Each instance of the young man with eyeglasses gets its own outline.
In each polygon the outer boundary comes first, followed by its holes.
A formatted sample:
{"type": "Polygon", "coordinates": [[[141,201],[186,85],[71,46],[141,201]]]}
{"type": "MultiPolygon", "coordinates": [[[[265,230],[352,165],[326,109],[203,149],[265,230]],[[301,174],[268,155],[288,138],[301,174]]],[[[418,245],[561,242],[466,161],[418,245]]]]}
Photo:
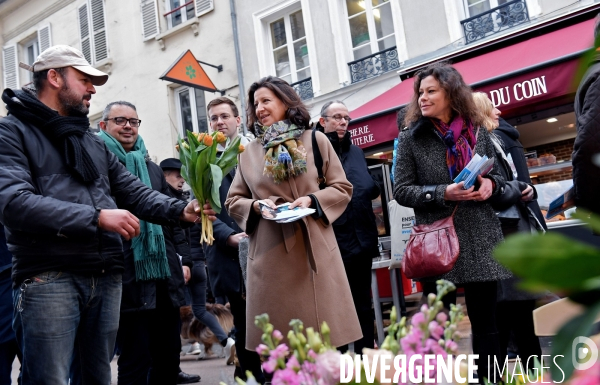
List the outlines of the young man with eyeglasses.
{"type": "MultiPolygon", "coordinates": [[[[179,368],[181,345],[179,308],[185,305],[184,286],[190,278],[192,263],[190,249],[186,235],[179,225],[158,226],[141,220],[139,237],[131,241],[124,240],[123,244],[125,267],[122,280],[123,288],[117,345],[120,352],[118,363],[118,384],[170,384],[199,382],[201,376],[182,373],[179,368]]],[[[125,101],[115,101],[105,107],[100,125],[101,131],[99,135],[123,165],[149,187],[166,195],[174,197],[160,166],[151,161],[142,138],[138,133],[141,123],[134,105],[125,101]]]]}
{"type": "Polygon", "coordinates": [[[67,384],[72,372],[72,384],[110,384],[110,364],[117,332],[122,288],[123,256],[122,238],[131,239],[140,235],[140,218],[166,224],[196,220],[199,208],[196,201],[188,205],[152,190],[131,174],[89,129],[88,113],[92,96],[96,93],[96,87],[106,83],[109,76],[90,66],[80,51],[63,44],[49,48],[39,55],[32,66],[21,65],[33,73],[33,88],[3,90],[2,98],[10,115],[0,120],[0,220],[4,224],[9,249],[13,255],[14,327],[23,357],[22,384],[67,384]]]}
{"type": "MultiPolygon", "coordinates": [[[[373,314],[371,310],[371,272],[372,258],[379,254],[378,245],[378,234],[371,201],[379,196],[380,192],[379,184],[372,178],[368,170],[363,151],[358,147],[352,144],[348,129],[348,125],[351,119],[347,108],[342,101],[329,101],[322,107],[319,122],[316,129],[325,133],[340,159],[347,178],[353,184],[353,192],[351,200],[343,214],[332,224],[337,242],[339,246],[360,324],[362,330],[363,338],[354,342],[354,351],[361,355],[363,347],[374,348],[374,337],[373,314]]],[[[343,351],[348,350],[346,346],[339,349],[343,351]]]]}

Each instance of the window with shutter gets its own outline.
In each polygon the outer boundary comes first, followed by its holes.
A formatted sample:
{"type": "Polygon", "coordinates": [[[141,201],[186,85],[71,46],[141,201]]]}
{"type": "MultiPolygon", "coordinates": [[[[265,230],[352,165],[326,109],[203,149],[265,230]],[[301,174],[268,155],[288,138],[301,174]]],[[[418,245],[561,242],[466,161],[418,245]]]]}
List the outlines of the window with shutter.
{"type": "Polygon", "coordinates": [[[199,16],[203,15],[213,10],[214,10],[214,4],[213,0],[195,0],[196,15],[199,16]]]}
{"type": "Polygon", "coordinates": [[[12,45],[3,47],[3,84],[4,88],[19,88],[18,68],[17,49],[16,45],[12,45]]]}
{"type": "Polygon", "coordinates": [[[158,12],[156,0],[145,0],[141,2],[142,25],[142,29],[144,41],[145,40],[151,39],[159,33],[159,25],[158,12]]]}
{"type": "Polygon", "coordinates": [[[89,0],[78,9],[78,15],[81,45],[81,50],[88,62],[93,65],[109,57],[108,53],[106,29],[104,10],[104,0],[89,0]]]}
{"type": "Polygon", "coordinates": [[[90,0],[93,34],[93,41],[94,63],[98,62],[107,58],[108,56],[107,41],[105,23],[103,0],[90,0]]]}
{"type": "Polygon", "coordinates": [[[91,44],[89,23],[88,8],[87,3],[78,8],[78,16],[79,26],[81,45],[81,50],[84,56],[89,63],[92,63],[92,49],[91,44]]]}
{"type": "Polygon", "coordinates": [[[37,34],[39,51],[40,53],[44,51],[52,45],[52,43],[50,25],[48,25],[39,29],[37,34]]]}

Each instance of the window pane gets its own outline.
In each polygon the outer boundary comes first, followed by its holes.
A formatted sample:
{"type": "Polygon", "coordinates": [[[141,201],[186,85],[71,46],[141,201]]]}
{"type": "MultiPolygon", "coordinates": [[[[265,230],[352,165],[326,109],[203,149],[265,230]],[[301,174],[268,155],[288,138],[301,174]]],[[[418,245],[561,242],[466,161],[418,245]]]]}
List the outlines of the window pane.
{"type": "Polygon", "coordinates": [[[280,77],[281,79],[285,81],[289,84],[293,83],[292,82],[291,74],[288,74],[288,75],[280,77]]]}
{"type": "Polygon", "coordinates": [[[301,10],[294,13],[290,14],[290,21],[292,32],[292,40],[296,40],[306,36],[304,27],[302,11],[301,10]]]}
{"type": "Polygon", "coordinates": [[[273,48],[277,48],[281,46],[286,44],[286,37],[284,19],[279,19],[271,24],[271,33],[273,48]]]}
{"type": "Polygon", "coordinates": [[[183,129],[185,135],[185,131],[193,131],[193,126],[189,93],[188,89],[180,92],[179,93],[180,111],[183,129]]]}
{"type": "Polygon", "coordinates": [[[388,4],[389,4],[389,0],[372,0],[371,2],[373,7],[375,7],[379,5],[387,3],[388,4]]]}
{"type": "Polygon", "coordinates": [[[285,47],[281,49],[274,51],[274,60],[276,71],[277,77],[283,77],[291,72],[289,58],[288,53],[285,47]]]}
{"type": "Polygon", "coordinates": [[[378,8],[373,9],[373,15],[375,23],[377,38],[381,38],[394,33],[394,28],[393,23],[390,3],[386,3],[378,8]]]}
{"type": "Polygon", "coordinates": [[[395,36],[393,35],[379,41],[378,43],[379,51],[382,51],[388,48],[394,47],[396,45],[395,36]]]}
{"type": "Polygon", "coordinates": [[[196,89],[194,89],[196,106],[197,115],[198,123],[198,132],[208,132],[208,123],[206,107],[204,91],[196,89]]]}
{"type": "Polygon", "coordinates": [[[366,44],[359,48],[355,50],[354,51],[354,60],[357,60],[367,56],[371,55],[371,48],[370,44],[366,44]]]}
{"type": "Polygon", "coordinates": [[[186,9],[187,13],[187,17],[186,20],[189,20],[195,17],[195,9],[193,1],[191,4],[187,5],[186,9]]]}
{"type": "Polygon", "coordinates": [[[357,47],[363,44],[369,43],[369,34],[366,13],[353,18],[349,20],[352,42],[352,47],[357,47]]]}
{"type": "Polygon", "coordinates": [[[348,15],[349,16],[351,16],[365,11],[365,4],[364,0],[346,0],[348,15]]]}
{"type": "Polygon", "coordinates": [[[307,47],[306,38],[302,38],[304,39],[297,41],[299,42],[294,43],[294,52],[296,68],[299,69],[310,66],[309,65],[308,49],[307,47]]]}
{"type": "Polygon", "coordinates": [[[469,13],[471,17],[475,16],[486,11],[490,9],[490,7],[489,0],[477,1],[479,0],[468,0],[469,6],[469,13]]]}
{"type": "Polygon", "coordinates": [[[310,77],[311,77],[310,68],[306,68],[297,72],[297,81],[301,81],[310,77]]]}
{"type": "MultiPolygon", "coordinates": [[[[171,21],[171,27],[181,24],[182,20],[182,17],[181,10],[179,10],[167,15],[170,17],[171,21]]],[[[180,0],[169,0],[170,2],[170,9],[172,10],[178,8],[181,4],[180,5],[180,0]]]]}

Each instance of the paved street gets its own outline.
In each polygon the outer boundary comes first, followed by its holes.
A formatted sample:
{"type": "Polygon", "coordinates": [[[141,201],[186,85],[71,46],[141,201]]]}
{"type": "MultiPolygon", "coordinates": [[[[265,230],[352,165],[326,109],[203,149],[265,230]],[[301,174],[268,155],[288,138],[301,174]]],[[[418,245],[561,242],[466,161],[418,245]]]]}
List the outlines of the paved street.
{"type": "MultiPolygon", "coordinates": [[[[219,357],[219,346],[214,346],[215,355],[201,360],[197,360],[198,356],[190,355],[181,355],[181,369],[185,372],[191,374],[199,374],[201,377],[201,384],[212,385],[219,385],[222,380],[228,385],[235,385],[233,374],[235,369],[234,366],[225,366],[225,359],[219,357]]],[[[471,327],[468,315],[459,324],[458,331],[463,338],[459,341],[459,353],[463,354],[467,354],[471,353],[471,343],[470,339],[471,327]]],[[[544,337],[539,339],[542,346],[543,354],[550,354],[551,344],[551,337],[544,337]]],[[[418,296],[409,296],[408,299],[413,300],[408,303],[409,316],[417,310],[418,296]]],[[[112,378],[111,385],[117,385],[117,361],[116,359],[111,363],[112,371],[112,378]]],[[[13,366],[13,384],[16,384],[16,379],[18,375],[19,364],[16,360],[13,366]]],[[[464,296],[458,295],[457,302],[464,305],[464,296]]],[[[182,350],[187,352],[189,345],[185,345],[182,350]]]]}

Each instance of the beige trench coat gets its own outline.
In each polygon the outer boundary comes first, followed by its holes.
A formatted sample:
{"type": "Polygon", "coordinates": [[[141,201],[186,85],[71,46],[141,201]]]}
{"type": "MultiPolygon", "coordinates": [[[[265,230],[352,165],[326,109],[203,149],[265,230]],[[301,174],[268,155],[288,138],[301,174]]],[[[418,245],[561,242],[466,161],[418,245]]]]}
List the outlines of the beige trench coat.
{"type": "Polygon", "coordinates": [[[331,341],[334,346],[341,346],[359,339],[362,335],[345,272],[344,267],[331,224],[343,213],[352,195],[352,186],[347,180],[342,166],[329,141],[324,134],[317,132],[317,139],[324,163],[323,169],[327,182],[327,188],[319,190],[311,142],[311,130],[303,132],[301,140],[307,151],[307,172],[276,185],[271,177],[263,175],[264,159],[265,152],[258,140],[251,142],[239,157],[239,165],[225,204],[230,215],[249,236],[250,246],[247,269],[247,330],[246,349],[254,350],[260,343],[262,331],[254,325],[255,316],[268,312],[272,324],[286,336],[290,329],[289,322],[293,319],[300,319],[305,326],[320,330],[321,322],[326,321],[331,330],[331,341]],[[270,198],[277,204],[292,202],[298,198],[313,193],[326,216],[317,220],[309,216],[292,223],[282,224],[262,218],[253,212],[252,205],[255,200],[270,198]]]}

